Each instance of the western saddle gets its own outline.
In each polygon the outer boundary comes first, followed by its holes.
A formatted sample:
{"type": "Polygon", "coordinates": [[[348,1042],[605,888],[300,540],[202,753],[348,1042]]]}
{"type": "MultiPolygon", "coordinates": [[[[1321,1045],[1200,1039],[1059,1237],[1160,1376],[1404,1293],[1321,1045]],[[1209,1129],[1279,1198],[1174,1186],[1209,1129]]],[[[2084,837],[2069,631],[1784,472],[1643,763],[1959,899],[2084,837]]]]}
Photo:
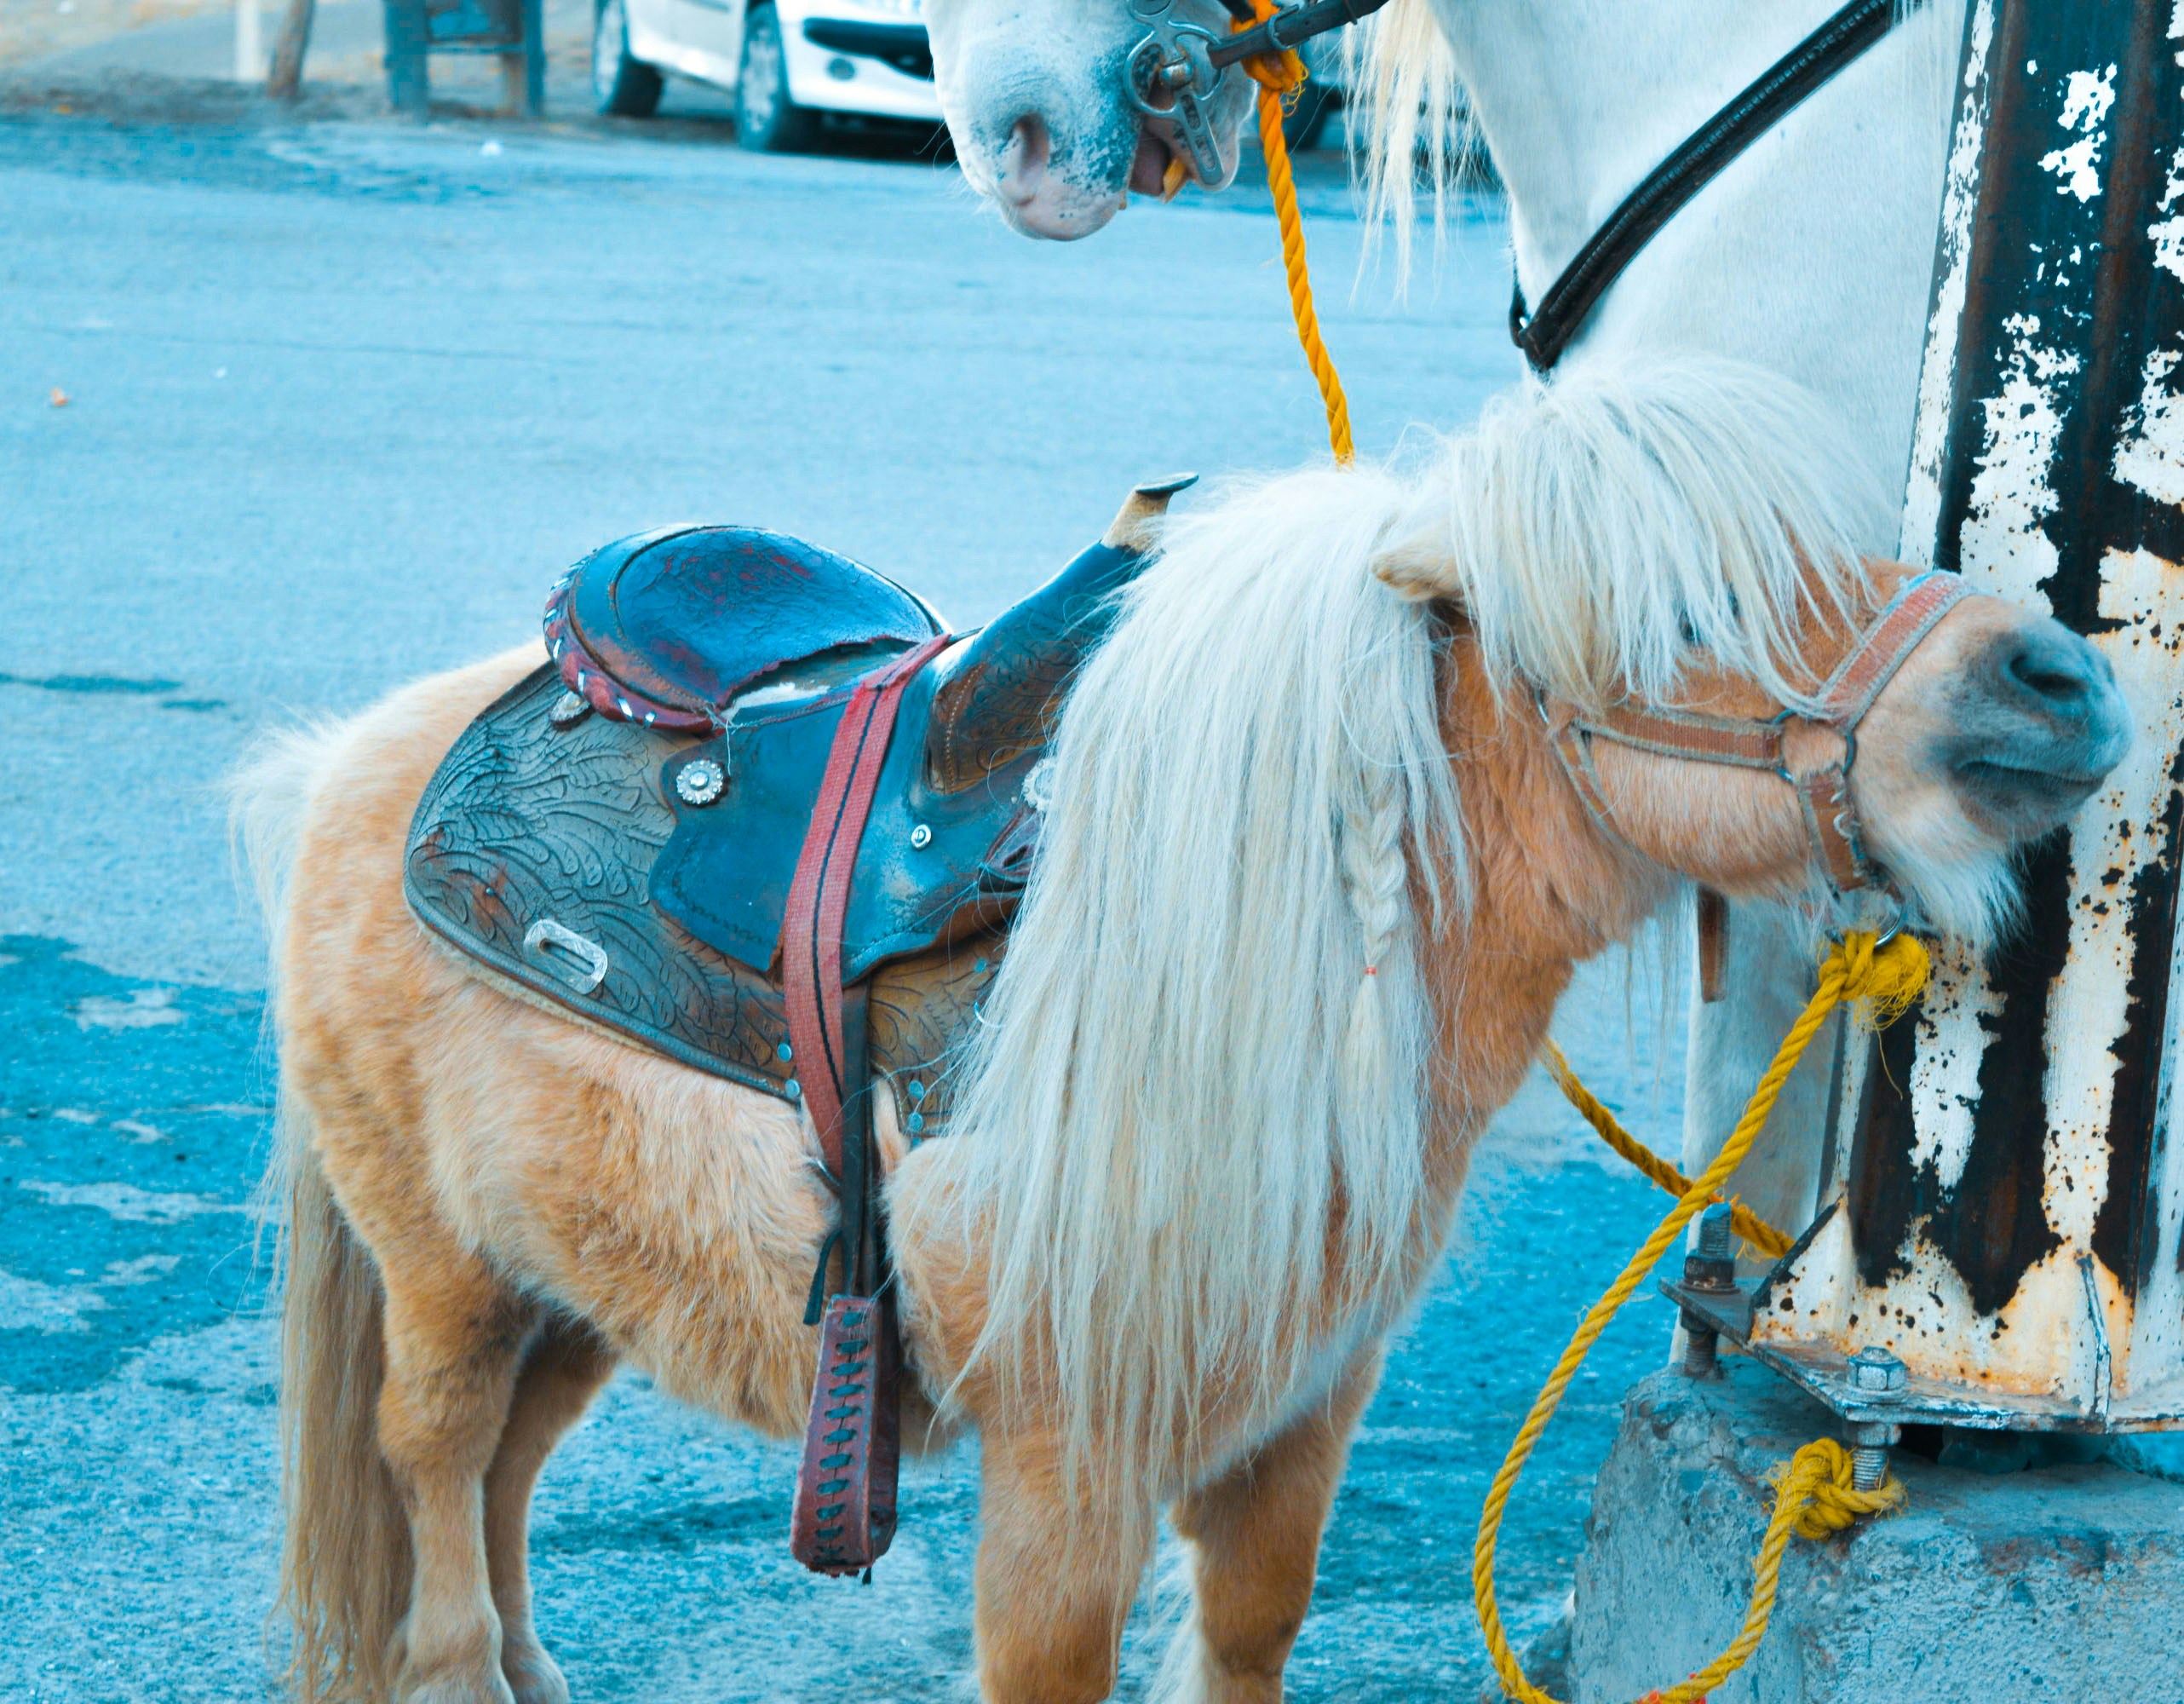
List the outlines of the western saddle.
{"type": "Polygon", "coordinates": [[[495,984],[689,1065],[807,1107],[840,1212],[818,1256],[808,1321],[823,1328],[791,1534],[798,1559],[825,1574],[863,1570],[888,1546],[895,1521],[897,1335],[871,1131],[870,1089],[886,1085],[900,1127],[915,1141],[945,1128],[949,1073],[1006,948],[1006,929],[1036,855],[1052,722],[1073,669],[1111,623],[1116,597],[1150,558],[1162,513],[1189,476],[1137,486],[1101,540],[981,631],[957,639],[915,594],[849,559],[769,532],[722,527],[671,527],[616,542],[587,557],[553,587],[545,615],[549,661],[486,709],[452,747],[421,799],[405,852],[405,895],[421,923],[495,984]]]}

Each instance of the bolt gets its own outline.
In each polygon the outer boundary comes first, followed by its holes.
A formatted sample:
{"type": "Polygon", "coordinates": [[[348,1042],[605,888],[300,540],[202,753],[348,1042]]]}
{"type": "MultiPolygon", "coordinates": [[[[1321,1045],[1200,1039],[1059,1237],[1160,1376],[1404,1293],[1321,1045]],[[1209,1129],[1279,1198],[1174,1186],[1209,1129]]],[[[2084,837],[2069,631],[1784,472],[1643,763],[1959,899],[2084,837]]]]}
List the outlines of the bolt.
{"type": "Polygon", "coordinates": [[[1728,1204],[1721,1203],[1710,1207],[1701,1218],[1698,1252],[1708,1258],[1726,1259],[1732,1256],[1733,1209],[1728,1204]]]}
{"type": "Polygon", "coordinates": [[[1870,1345],[1857,1351],[1849,1360],[1848,1375],[1851,1388],[1865,1396],[1886,1400],[1901,1393],[1906,1385],[1907,1373],[1904,1362],[1886,1349],[1870,1345]]]}
{"type": "Polygon", "coordinates": [[[1734,1263],[1731,1250],[1732,1210],[1725,1204],[1710,1209],[1700,1221],[1700,1235],[1697,1251],[1686,1255],[1682,1281],[1687,1287],[1724,1292],[1735,1290],[1734,1263]]]}
{"type": "Polygon", "coordinates": [[[1695,1313],[1687,1309],[1681,1315],[1687,1338],[1681,1369],[1685,1377],[1698,1379],[1719,1377],[1718,1333],[1695,1313]]]}
{"type": "Polygon", "coordinates": [[[1900,1428],[1887,1422],[1853,1423],[1850,1431],[1854,1488],[1862,1492],[1877,1489],[1887,1476],[1890,1449],[1900,1438],[1900,1428]]]}

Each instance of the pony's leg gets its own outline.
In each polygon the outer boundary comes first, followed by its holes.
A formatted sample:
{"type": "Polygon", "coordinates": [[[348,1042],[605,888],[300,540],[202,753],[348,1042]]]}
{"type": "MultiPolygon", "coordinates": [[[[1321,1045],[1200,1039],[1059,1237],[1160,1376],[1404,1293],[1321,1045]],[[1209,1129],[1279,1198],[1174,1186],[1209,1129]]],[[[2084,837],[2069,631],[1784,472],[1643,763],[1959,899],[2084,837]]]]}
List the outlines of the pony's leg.
{"type": "Polygon", "coordinates": [[[533,1623],[527,1562],[528,1519],[533,1488],[549,1454],[586,1408],[614,1367],[615,1356],[600,1335],[578,1321],[558,1317],[545,1327],[523,1365],[499,1443],[485,1480],[485,1542],[492,1599],[501,1621],[501,1667],[518,1704],[567,1704],[571,1693],[559,1667],[541,1644],[533,1623]]]}
{"type": "Polygon", "coordinates": [[[401,1626],[395,1704],[509,1704],[513,1695],[500,1670],[501,1628],[490,1588],[484,1533],[484,1479],[498,1448],[535,1315],[532,1306],[504,1290],[476,1258],[443,1247],[437,1256],[387,1273],[385,1377],[379,1404],[380,1447],[399,1489],[411,1530],[413,1567],[410,1606],[401,1626]]]}
{"type": "Polygon", "coordinates": [[[1283,1671],[1309,1605],[1320,1540],[1345,1465],[1350,1436],[1380,1378],[1381,1356],[1377,1347],[1351,1367],[1329,1397],[1218,1479],[1180,1500],[1171,1511],[1171,1523],[1190,1545],[1194,1603],[1192,1621],[1182,1630],[1162,1678],[1168,1695],[1195,1704],[1278,1704],[1283,1695],[1283,1671]]]}
{"type": "Polygon", "coordinates": [[[1057,1469],[1058,1448],[1049,1433],[1001,1434],[988,1431],[981,1440],[981,1537],[977,1555],[975,1621],[980,1696],[989,1704],[1095,1704],[1112,1694],[1117,1677],[1121,1633],[1149,1555],[1156,1512],[1150,1507],[1108,1512],[1065,1497],[1057,1469]]]}

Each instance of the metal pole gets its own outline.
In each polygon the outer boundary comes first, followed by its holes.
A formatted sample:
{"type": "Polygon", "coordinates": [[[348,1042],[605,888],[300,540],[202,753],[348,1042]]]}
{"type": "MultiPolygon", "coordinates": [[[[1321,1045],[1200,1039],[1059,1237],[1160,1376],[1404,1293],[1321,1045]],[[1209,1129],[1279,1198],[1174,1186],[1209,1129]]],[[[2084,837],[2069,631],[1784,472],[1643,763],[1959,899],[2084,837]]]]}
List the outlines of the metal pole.
{"type": "Polygon", "coordinates": [[[1897,1024],[1845,1089],[1848,1125],[1834,1213],[1761,1298],[1762,1335],[1785,1346],[1886,1342],[1934,1402],[1960,1402],[1965,1422],[2097,1429],[2170,1422],[2184,1413],[2184,1142],[2172,1139],[2181,1001],[2172,1001],[2184,803],[2184,79],[2170,35],[2174,0],[1974,0],[1903,533],[1905,556],[1962,569],[1978,585],[2049,610],[2107,654],[2139,724],[2135,752],[2072,825],[2030,857],[2024,923],[1987,962],[1948,954],[1916,1021],[1897,1024]]]}

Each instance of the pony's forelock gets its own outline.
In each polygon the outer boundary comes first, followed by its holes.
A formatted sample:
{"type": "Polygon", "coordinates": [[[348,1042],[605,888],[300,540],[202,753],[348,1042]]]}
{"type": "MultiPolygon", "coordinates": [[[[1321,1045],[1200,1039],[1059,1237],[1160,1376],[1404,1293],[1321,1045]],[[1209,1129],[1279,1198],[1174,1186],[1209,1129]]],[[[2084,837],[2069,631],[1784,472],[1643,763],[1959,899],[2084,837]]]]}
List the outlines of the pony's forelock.
{"type": "Polygon", "coordinates": [[[1595,360],[1548,384],[1532,381],[1490,404],[1475,429],[1447,440],[1420,483],[1417,504],[1392,536],[1386,571],[1417,592],[1445,596],[1467,611],[1490,672],[1592,706],[1626,695],[1664,701],[1696,657],[1754,681],[1785,703],[1798,703],[1813,683],[1799,665],[1797,633],[1816,602],[1838,607],[1859,573],[1855,540],[1872,532],[1882,505],[1842,432],[1808,392],[1754,367],[1712,357],[1683,354],[1615,362],[1595,360]]]}

